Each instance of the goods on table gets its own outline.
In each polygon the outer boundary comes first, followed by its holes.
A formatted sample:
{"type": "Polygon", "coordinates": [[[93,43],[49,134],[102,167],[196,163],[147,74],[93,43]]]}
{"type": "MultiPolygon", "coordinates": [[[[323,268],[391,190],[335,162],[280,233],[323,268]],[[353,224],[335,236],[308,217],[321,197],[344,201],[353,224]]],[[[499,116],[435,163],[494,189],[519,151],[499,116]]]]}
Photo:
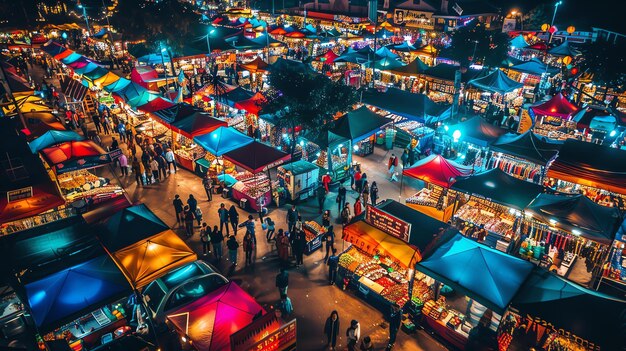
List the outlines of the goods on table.
{"type": "Polygon", "coordinates": [[[191,160],[195,160],[203,158],[206,154],[208,152],[202,148],[198,146],[192,148],[190,147],[186,147],[177,148],[174,152],[181,157],[187,159],[191,160]]]}
{"type": "Polygon", "coordinates": [[[388,288],[393,286],[397,284],[392,280],[388,278],[383,276],[383,277],[376,280],[374,281],[385,288],[388,288]]]}
{"type": "Polygon", "coordinates": [[[414,195],[406,199],[406,203],[412,204],[416,204],[425,206],[436,207],[438,199],[431,196],[432,192],[426,188],[419,191],[419,192],[414,195]]]}
{"type": "Polygon", "coordinates": [[[381,296],[382,296],[387,300],[395,303],[402,307],[408,302],[408,286],[405,284],[396,284],[386,288],[381,292],[381,296]]]}
{"type": "Polygon", "coordinates": [[[239,173],[234,177],[239,181],[233,185],[233,189],[245,194],[252,198],[257,198],[264,195],[270,191],[270,182],[268,178],[265,174],[261,174],[253,175],[250,173],[245,172],[243,173],[239,173]]]}
{"type": "Polygon", "coordinates": [[[312,241],[318,236],[324,233],[325,233],[326,229],[324,227],[317,223],[313,221],[307,221],[303,223],[303,226],[306,238],[306,241],[312,241]]]}
{"type": "Polygon", "coordinates": [[[405,274],[399,271],[393,271],[389,273],[390,278],[397,282],[398,283],[405,284],[409,282],[405,279],[405,274]]]}
{"type": "Polygon", "coordinates": [[[499,209],[487,206],[481,203],[471,201],[462,206],[455,215],[459,219],[476,224],[482,224],[486,230],[505,236],[511,236],[513,233],[513,224],[516,218],[503,208],[499,209]]]}
{"type": "Polygon", "coordinates": [[[113,193],[117,194],[121,194],[122,190],[119,186],[111,185],[109,179],[97,176],[91,173],[87,170],[77,170],[79,171],[70,172],[58,175],[57,177],[60,189],[67,200],[72,201],[77,198],[86,197],[96,197],[107,194],[108,195],[113,193]]]}

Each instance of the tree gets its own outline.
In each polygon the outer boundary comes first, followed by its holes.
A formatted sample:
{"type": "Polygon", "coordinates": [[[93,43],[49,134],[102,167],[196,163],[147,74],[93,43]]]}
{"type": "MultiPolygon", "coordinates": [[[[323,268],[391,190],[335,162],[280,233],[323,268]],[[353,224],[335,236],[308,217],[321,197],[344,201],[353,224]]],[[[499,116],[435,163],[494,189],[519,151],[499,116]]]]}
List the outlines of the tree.
{"type": "Polygon", "coordinates": [[[295,152],[296,138],[296,127],[298,126],[310,133],[320,133],[328,130],[329,123],[333,121],[336,114],[348,110],[358,101],[356,91],[351,87],[331,80],[324,76],[316,74],[304,67],[292,67],[285,65],[279,68],[275,68],[269,75],[269,81],[271,88],[266,95],[267,100],[263,107],[264,112],[275,116],[277,127],[291,130],[291,154],[295,152]]]}
{"type": "Polygon", "coordinates": [[[506,59],[509,48],[509,38],[505,33],[494,31],[488,31],[481,23],[474,26],[463,27],[452,34],[451,41],[451,45],[448,52],[452,59],[459,62],[462,67],[467,67],[472,63],[482,63],[483,65],[493,67],[498,66],[506,59]]]}

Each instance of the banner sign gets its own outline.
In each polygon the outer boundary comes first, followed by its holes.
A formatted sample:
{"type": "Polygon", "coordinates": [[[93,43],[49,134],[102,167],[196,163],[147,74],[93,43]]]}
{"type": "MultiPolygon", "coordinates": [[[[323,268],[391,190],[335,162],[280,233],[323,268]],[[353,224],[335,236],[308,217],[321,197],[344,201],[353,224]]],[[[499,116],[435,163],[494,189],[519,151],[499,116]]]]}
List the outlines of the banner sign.
{"type": "Polygon", "coordinates": [[[296,350],[296,320],[294,319],[268,335],[260,341],[245,351],[291,351],[296,350]]]}
{"type": "Polygon", "coordinates": [[[33,197],[33,188],[31,187],[26,187],[24,188],[23,188],[7,191],[7,202],[9,203],[29,198],[33,197]]]}
{"type": "Polygon", "coordinates": [[[120,148],[116,149],[115,149],[109,152],[109,157],[110,155],[111,160],[115,160],[119,158],[122,154],[122,149],[118,149],[120,148]]]}
{"type": "Polygon", "coordinates": [[[366,208],[366,212],[365,221],[372,226],[378,229],[402,240],[409,243],[411,228],[411,224],[396,217],[384,211],[373,206],[368,205],[366,208]]]}
{"type": "Polygon", "coordinates": [[[394,23],[399,25],[404,24],[408,27],[425,29],[430,30],[434,29],[434,21],[432,17],[434,13],[428,12],[419,11],[400,9],[394,9],[394,23]]]}
{"type": "Polygon", "coordinates": [[[71,160],[63,163],[59,163],[55,165],[57,175],[81,169],[85,169],[97,167],[112,162],[111,156],[108,154],[104,154],[102,155],[86,157],[75,160],[71,160]]]}

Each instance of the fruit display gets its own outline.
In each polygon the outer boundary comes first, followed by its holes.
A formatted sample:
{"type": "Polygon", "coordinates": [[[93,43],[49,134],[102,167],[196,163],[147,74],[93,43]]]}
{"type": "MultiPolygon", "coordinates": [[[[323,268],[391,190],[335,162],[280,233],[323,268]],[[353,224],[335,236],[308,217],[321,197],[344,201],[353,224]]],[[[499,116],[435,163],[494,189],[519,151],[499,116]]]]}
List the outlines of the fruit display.
{"type": "Polygon", "coordinates": [[[65,173],[57,176],[58,183],[63,195],[68,201],[72,201],[78,198],[91,197],[97,197],[105,195],[117,195],[122,193],[122,190],[119,186],[110,184],[110,180],[107,178],[99,177],[91,173],[87,170],[79,170],[72,172],[65,173]]]}
{"type": "Polygon", "coordinates": [[[265,174],[261,174],[253,175],[250,173],[245,172],[243,173],[239,173],[234,177],[239,181],[233,185],[233,189],[240,192],[245,194],[252,198],[257,198],[262,196],[270,191],[270,182],[268,178],[265,174]]]}
{"type": "MultiPolygon", "coordinates": [[[[373,268],[366,271],[362,274],[361,275],[371,280],[375,281],[387,275],[387,271],[386,270],[376,265],[368,267],[369,268],[373,268]]],[[[359,270],[358,268],[357,271],[359,270]]]]}
{"type": "Polygon", "coordinates": [[[346,268],[348,268],[351,264],[355,262],[355,258],[348,253],[343,253],[339,258],[339,266],[346,268]]]}
{"type": "Polygon", "coordinates": [[[384,287],[385,289],[397,284],[394,281],[386,277],[382,277],[382,278],[376,280],[375,282],[384,287]]]}
{"type": "Polygon", "coordinates": [[[413,285],[413,291],[412,295],[414,298],[418,298],[419,300],[424,301],[432,300],[434,297],[434,293],[433,291],[425,282],[416,280],[413,285]]]}
{"type": "MultiPolygon", "coordinates": [[[[380,269],[380,266],[374,262],[370,261],[371,262],[364,262],[359,265],[355,272],[356,274],[360,276],[364,276],[369,272],[378,269],[380,269]]],[[[374,280],[376,279],[371,279],[374,280]]]]}
{"type": "Polygon", "coordinates": [[[308,242],[313,240],[318,236],[323,234],[327,231],[324,227],[317,223],[313,221],[307,221],[303,223],[303,227],[305,234],[307,243],[308,242]]]}
{"type": "Polygon", "coordinates": [[[397,303],[399,306],[403,307],[408,301],[408,289],[407,285],[403,284],[393,284],[395,285],[385,288],[380,294],[387,300],[391,302],[397,303]]]}

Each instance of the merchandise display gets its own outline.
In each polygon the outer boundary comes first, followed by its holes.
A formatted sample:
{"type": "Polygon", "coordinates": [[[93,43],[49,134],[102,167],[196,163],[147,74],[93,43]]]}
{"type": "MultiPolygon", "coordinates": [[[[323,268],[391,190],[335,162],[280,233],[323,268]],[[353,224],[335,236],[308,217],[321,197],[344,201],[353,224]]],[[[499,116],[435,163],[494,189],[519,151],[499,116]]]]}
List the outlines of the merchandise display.
{"type": "Polygon", "coordinates": [[[443,207],[447,201],[445,197],[442,199],[442,187],[433,186],[432,189],[426,188],[421,189],[420,191],[412,196],[407,198],[406,201],[407,204],[413,204],[432,207],[438,207],[441,200],[444,202],[443,207]]]}
{"type": "Polygon", "coordinates": [[[91,170],[79,170],[57,175],[57,180],[63,196],[70,202],[82,198],[91,198],[94,203],[114,197],[122,195],[123,189],[118,185],[111,183],[111,179],[93,174],[91,170]]]}
{"type": "Polygon", "coordinates": [[[55,209],[30,217],[7,223],[0,224],[0,236],[9,234],[43,225],[70,217],[76,214],[75,210],[71,207],[60,206],[62,207],[55,209]]]}
{"type": "Polygon", "coordinates": [[[426,301],[422,310],[422,314],[433,321],[454,331],[466,338],[469,336],[469,332],[473,327],[471,323],[467,320],[465,315],[453,309],[446,305],[446,298],[442,295],[437,301],[433,300],[426,301]]]}
{"type": "Polygon", "coordinates": [[[516,218],[506,207],[483,200],[472,200],[460,207],[454,216],[456,219],[476,225],[476,226],[483,225],[485,229],[498,235],[511,238],[514,233],[513,226],[515,222],[516,218]]]}
{"type": "Polygon", "coordinates": [[[322,240],[323,236],[326,232],[326,228],[319,224],[313,221],[307,221],[303,223],[303,230],[306,236],[306,240],[305,253],[309,254],[322,247],[322,240]]]}
{"type": "Polygon", "coordinates": [[[232,194],[234,199],[240,201],[241,207],[245,204],[255,211],[259,211],[263,207],[268,206],[272,200],[271,195],[271,186],[270,181],[266,174],[262,173],[254,175],[248,172],[241,172],[234,175],[234,177],[237,181],[232,187],[232,194]]]}
{"type": "Polygon", "coordinates": [[[490,159],[487,165],[487,169],[498,168],[511,175],[519,179],[528,180],[539,183],[542,175],[541,166],[530,162],[520,160],[503,155],[499,155],[490,159]]]}

